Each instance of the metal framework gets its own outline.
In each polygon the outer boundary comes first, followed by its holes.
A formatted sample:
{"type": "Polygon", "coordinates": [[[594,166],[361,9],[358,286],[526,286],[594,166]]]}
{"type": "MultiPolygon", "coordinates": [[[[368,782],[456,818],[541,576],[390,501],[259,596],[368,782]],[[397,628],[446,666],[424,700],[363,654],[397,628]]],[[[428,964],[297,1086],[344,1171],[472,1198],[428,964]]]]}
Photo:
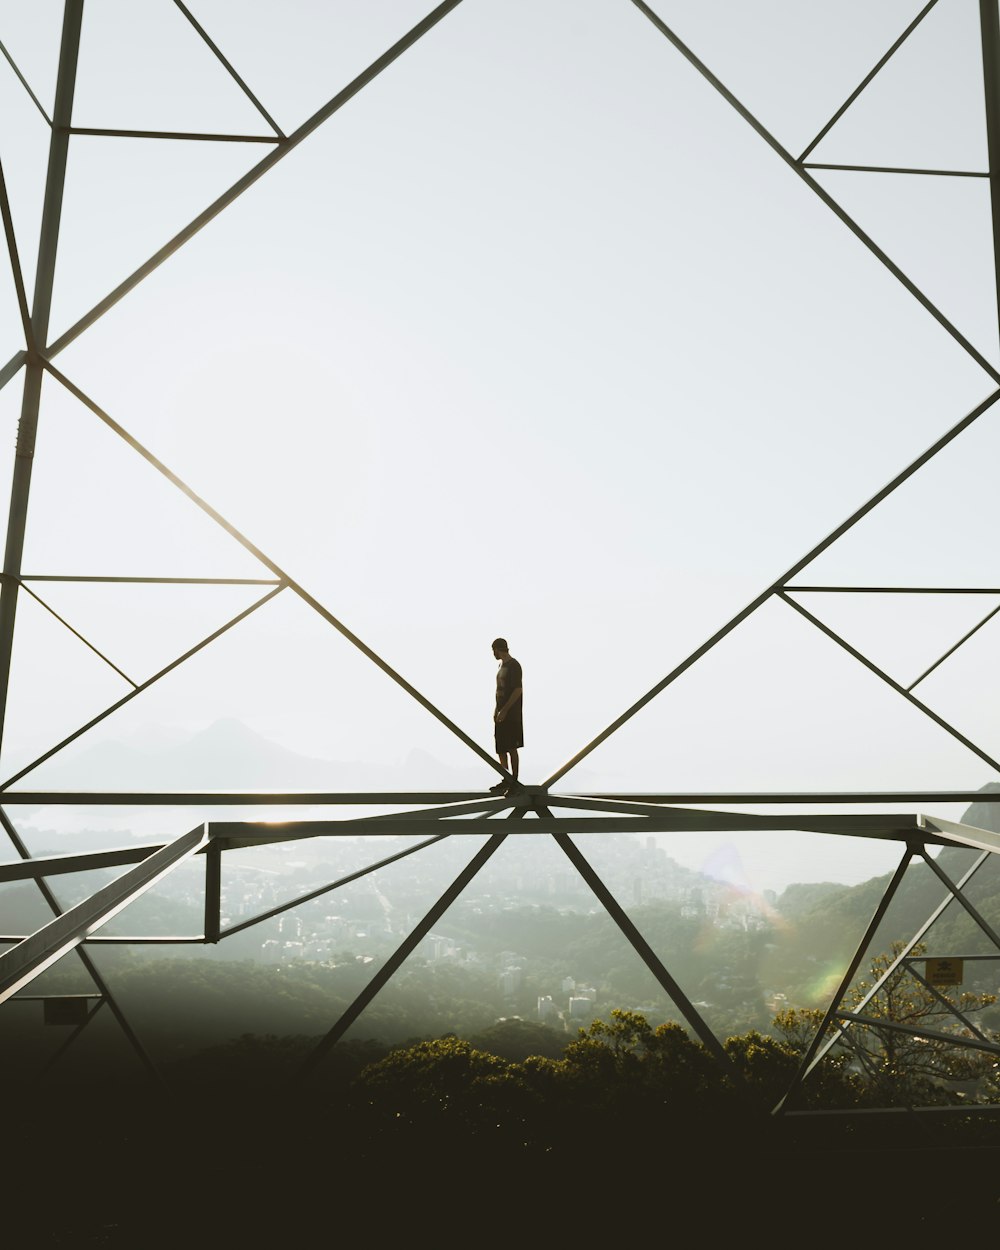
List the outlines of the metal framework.
{"type": "MultiPolygon", "coordinates": [[[[918,977],[909,954],[946,907],[957,901],[1000,953],[997,925],[978,913],[963,890],[976,871],[1000,852],[1000,834],[922,815],[925,805],[1000,800],[1000,795],[945,790],[805,793],[580,794],[558,785],[572,769],[765,604],[777,600],[838,645],[916,709],[1000,774],[1000,761],[916,696],[913,690],[1000,612],[996,605],[905,688],[805,607],[801,596],[875,593],[1000,595],[995,586],[828,586],[797,580],[813,561],[972,425],[1000,399],[1000,373],[818,182],[811,171],[831,169],[898,175],[986,178],[990,183],[998,308],[1000,304],[1000,26],[996,0],[979,0],[989,167],[986,171],[821,164],[808,157],[939,2],[927,2],[798,157],[786,149],[644,0],[607,0],[608,5],[631,3],[648,20],[650,37],[664,40],[730,105],[777,159],[820,200],[978,365],[992,387],[984,399],[740,610],[541,784],[522,786],[503,799],[461,792],[220,793],[58,792],[17,788],[35,769],[281,593],[296,596],[485,763],[511,780],[494,758],[284,570],[169,469],[55,363],[60,354],[165,261],[449,15],[462,0],[445,0],[295,130],[286,135],[185,3],[174,4],[257,111],[267,133],[229,134],[82,128],[73,125],[73,104],[84,0],[65,0],[55,102],[50,117],[5,47],[0,52],[51,130],[34,291],[28,300],[1,163],[0,209],[25,342],[0,369],[0,388],[24,376],[0,599],[0,742],[4,734],[18,597],[28,594],[132,687],[125,695],[0,783],[0,821],[18,858],[0,865],[0,883],[33,880],[54,918],[32,934],[0,933],[0,1003],[25,1001],[35,976],[71,951],[77,954],[94,986],[93,1003],[48,1066],[60,1056],[106,1003],[153,1079],[160,1075],[86,950],[102,943],[214,943],[453,836],[487,837],[468,864],[320,1041],[299,1073],[305,1077],[340,1038],[508,836],[550,833],[701,1041],[728,1068],[725,1049],[586,858],[581,845],[608,832],[740,831],[790,829],[900,842],[902,858],[863,935],[779,1112],[830,1047],[828,1025],[845,1031],[867,1019],[840,1006],[912,859],[921,858],[945,887],[943,901],[898,959],[918,977]],[[269,575],[256,579],[81,577],[23,571],[25,527],[42,388],[44,377],[67,391],[255,558],[269,575]],[[252,168],[53,342],[49,323],[68,149],[75,135],[263,145],[268,151],[252,168]],[[259,599],[143,682],[137,682],[46,602],[44,587],[50,581],[236,584],[261,587],[259,599]],[[204,810],[231,804],[374,805],[401,809],[389,816],[268,824],[207,820],[171,842],[43,858],[31,857],[7,809],[36,804],[192,806],[204,810]],[[384,836],[388,831],[412,837],[407,848],[252,918],[223,928],[220,900],[222,856],[235,848],[322,836],[384,836]],[[102,926],[181,863],[204,857],[205,911],[203,932],[164,938],[105,937],[102,926]],[[127,871],[85,901],[63,912],[46,881],[57,875],[125,864],[127,871]],[[927,850],[945,845],[978,851],[975,863],[957,883],[950,880],[927,850]],[[863,807],[902,802],[913,807],[909,814],[818,813],[815,808],[833,803],[863,807]],[[770,808],[765,816],[734,810],[744,804],[770,808]],[[497,828],[499,816],[516,822],[497,828]]],[[[934,1036],[996,1054],[1000,1048],[957,1011],[961,1033],[934,1036]]]]}

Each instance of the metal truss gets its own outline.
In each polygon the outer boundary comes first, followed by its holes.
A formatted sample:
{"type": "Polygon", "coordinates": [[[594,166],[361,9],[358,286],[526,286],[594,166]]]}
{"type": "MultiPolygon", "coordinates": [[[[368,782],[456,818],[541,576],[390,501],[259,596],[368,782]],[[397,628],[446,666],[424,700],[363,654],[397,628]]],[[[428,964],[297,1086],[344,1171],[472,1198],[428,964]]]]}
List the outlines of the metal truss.
{"type": "MultiPolygon", "coordinates": [[[[1000,761],[912,693],[1000,611],[999,603],[905,688],[803,605],[800,595],[894,593],[910,595],[952,593],[1000,595],[1000,588],[826,586],[796,581],[812,562],[992,408],[1000,397],[1000,373],[814,178],[811,170],[852,170],[875,174],[985,178],[990,182],[997,290],[1000,307],[1000,28],[996,0],[979,0],[989,161],[988,171],[831,165],[807,159],[939,2],[927,2],[798,157],[787,150],[644,0],[630,0],[651,26],[736,112],[777,159],[817,197],[979,366],[990,386],[984,399],[738,612],[541,784],[516,787],[506,799],[451,792],[228,793],[216,792],[59,792],[17,788],[36,768],[283,592],[296,596],[485,763],[511,781],[495,758],[173,472],[55,364],[55,358],[171,256],[458,7],[462,0],[445,0],[295,130],[286,135],[185,3],[174,4],[256,110],[268,133],[231,134],[84,128],[73,126],[73,104],[84,0],[65,0],[55,100],[50,117],[4,45],[0,52],[51,130],[34,291],[28,299],[1,162],[0,210],[25,342],[0,370],[0,388],[24,373],[0,600],[0,742],[4,733],[17,605],[22,592],[37,602],[132,688],[124,696],[0,783],[0,800],[7,807],[29,804],[214,806],[238,804],[373,805],[403,808],[389,816],[269,824],[208,820],[168,843],[41,858],[31,857],[7,812],[0,807],[0,821],[19,858],[0,865],[0,883],[33,880],[54,917],[33,934],[0,934],[0,943],[14,944],[0,956],[0,1003],[26,1001],[22,990],[55,961],[75,951],[96,988],[94,1003],[51,1065],[106,1003],[151,1076],[159,1075],[86,950],[102,943],[215,943],[453,836],[486,838],[463,870],[310,1053],[300,1075],[308,1076],[507,838],[547,832],[571,862],[703,1044],[731,1071],[725,1049],[586,858],[580,844],[606,833],[789,829],[897,841],[904,852],[790,1088],[775,1110],[780,1113],[832,1045],[830,1026],[844,1034],[867,1018],[840,1006],[911,862],[917,856],[943,881],[946,897],[897,960],[917,976],[908,954],[946,907],[957,900],[999,952],[1000,936],[962,892],[974,873],[1000,850],[1000,835],[920,814],[818,814],[816,806],[1000,801],[1000,794],[935,790],[878,792],[585,794],[555,788],[572,769],[765,604],[777,600],[830,639],[931,721],[1000,774],[1000,761]],[[62,387],[256,559],[267,576],[248,578],[76,577],[23,571],[25,527],[43,377],[62,387]],[[268,148],[262,159],[53,342],[48,332],[69,143],[77,135],[208,143],[251,143],[268,148]],[[136,681],[45,601],[44,584],[51,581],[234,584],[262,587],[257,600],[142,683],[136,681]],[[413,838],[405,849],[249,919],[223,928],[220,901],[222,855],[231,849],[322,836],[361,837],[389,832],[413,838]],[[101,927],[175,868],[198,857],[205,865],[204,931],[162,938],[102,936],[101,927]],[[123,865],[128,870],[84,901],[64,912],[46,882],[51,876],[123,865]],[[976,850],[978,859],[957,883],[948,879],[926,848],[946,846],[976,850]],[[742,804],[799,810],[753,815],[732,809],[742,804]]],[[[964,1034],[931,1035],[1000,1054],[997,1044],[957,1013],[964,1034]]]]}

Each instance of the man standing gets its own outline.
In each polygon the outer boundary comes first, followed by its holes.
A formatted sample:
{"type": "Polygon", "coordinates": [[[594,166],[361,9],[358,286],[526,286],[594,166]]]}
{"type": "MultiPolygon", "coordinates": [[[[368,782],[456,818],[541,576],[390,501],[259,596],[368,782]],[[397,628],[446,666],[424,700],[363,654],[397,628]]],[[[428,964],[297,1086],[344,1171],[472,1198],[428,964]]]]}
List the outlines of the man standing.
{"type": "Polygon", "coordinates": [[[519,662],[510,655],[507,642],[504,638],[496,638],[492,644],[493,656],[501,662],[497,674],[494,718],[496,751],[501,765],[509,771],[514,779],[513,786],[504,779],[490,788],[490,792],[507,794],[517,788],[519,762],[518,749],[523,747],[522,703],[522,670],[519,662]]]}

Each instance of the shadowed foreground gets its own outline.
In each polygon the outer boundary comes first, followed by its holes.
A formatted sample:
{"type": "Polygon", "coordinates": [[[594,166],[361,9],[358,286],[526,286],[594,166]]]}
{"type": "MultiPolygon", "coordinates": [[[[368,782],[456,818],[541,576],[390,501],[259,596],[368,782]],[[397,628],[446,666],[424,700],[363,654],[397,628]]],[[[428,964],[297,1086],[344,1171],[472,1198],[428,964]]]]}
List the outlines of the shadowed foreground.
{"type": "Polygon", "coordinates": [[[345,1044],[306,1082],[291,1079],[308,1039],[247,1038],[174,1069],[167,1091],[100,1081],[24,1090],[10,1100],[7,1139],[17,1150],[5,1167],[6,1231],[17,1228],[19,1244],[45,1246],[269,1245],[317,1236],[490,1235],[494,1227],[510,1238],[627,1233],[651,1236],[697,1230],[716,1236],[775,1233],[791,1218],[806,1236],[829,1229],[879,1231],[993,1231],[1000,1212],[1000,1108],[944,1106],[919,1111],[864,1106],[864,1091],[849,1073],[834,1066],[805,1099],[815,1106],[775,1118],[772,1084],[784,1083],[797,1055],[777,1041],[751,1034],[728,1042],[738,1079],[723,1078],[715,1061],[675,1025],[640,1033],[641,1018],[623,1012],[610,1026],[596,1022],[556,1059],[535,1055],[513,1062],[450,1036],[387,1052],[371,1043],[345,1044]],[[821,1100],[843,1107],[838,1114],[816,1109],[821,1100]]]}
{"type": "Polygon", "coordinates": [[[357,1123],[320,1099],[311,1108],[248,1092],[242,1099],[105,1101],[93,1090],[70,1102],[42,1100],[30,1121],[11,1124],[23,1146],[6,1170],[7,1232],[18,1231],[11,1244],[46,1246],[273,1245],[294,1238],[400,1234],[487,1235],[494,1226],[516,1240],[552,1235],[666,1234],[697,1228],[716,1235],[776,1231],[792,1218],[807,1236],[831,1227],[872,1232],[944,1231],[957,1221],[965,1232],[989,1232],[1000,1214],[999,1149],[982,1144],[939,1143],[899,1115],[886,1122],[768,1124],[756,1119],[637,1126],[609,1117],[557,1152],[520,1152],[506,1143],[498,1145],[450,1125],[379,1140],[359,1133],[357,1123]]]}

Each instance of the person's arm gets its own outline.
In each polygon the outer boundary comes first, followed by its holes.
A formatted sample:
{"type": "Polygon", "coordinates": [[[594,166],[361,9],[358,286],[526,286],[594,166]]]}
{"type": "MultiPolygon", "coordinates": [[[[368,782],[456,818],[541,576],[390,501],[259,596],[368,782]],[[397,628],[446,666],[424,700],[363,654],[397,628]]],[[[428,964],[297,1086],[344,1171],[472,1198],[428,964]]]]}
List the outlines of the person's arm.
{"type": "Polygon", "coordinates": [[[495,719],[498,723],[502,722],[508,712],[522,696],[522,687],[518,686],[511,694],[504,706],[495,715],[495,719]]]}
{"type": "Polygon", "coordinates": [[[519,683],[514,689],[503,706],[495,714],[494,720],[498,723],[502,722],[508,711],[522,698],[522,685],[520,684],[521,672],[520,666],[518,664],[518,679],[519,683]]]}

